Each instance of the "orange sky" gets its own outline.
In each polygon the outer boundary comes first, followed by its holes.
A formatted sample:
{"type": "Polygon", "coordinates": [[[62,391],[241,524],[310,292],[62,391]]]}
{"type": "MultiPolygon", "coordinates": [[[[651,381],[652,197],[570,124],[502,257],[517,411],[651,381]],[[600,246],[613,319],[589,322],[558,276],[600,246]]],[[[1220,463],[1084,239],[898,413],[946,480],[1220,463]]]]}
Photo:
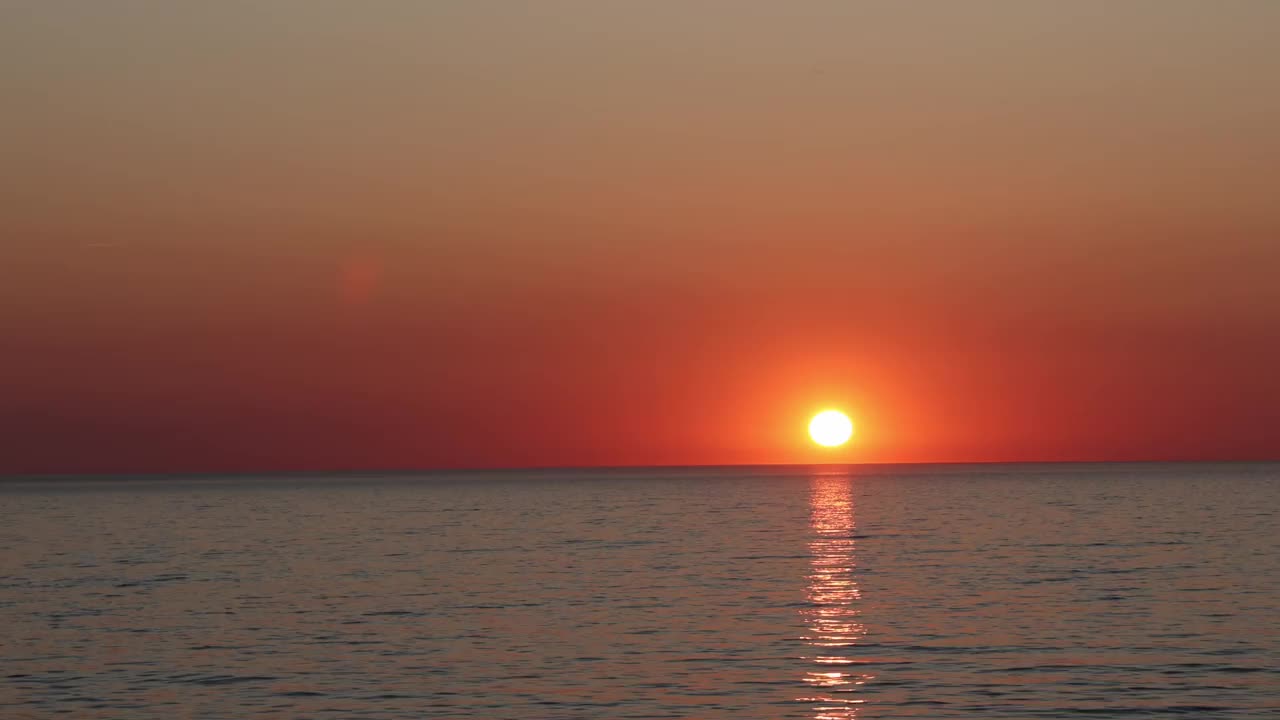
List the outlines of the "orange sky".
{"type": "Polygon", "coordinates": [[[1272,38],[1280,5],[1266,2],[990,2],[944,4],[809,2],[280,3],[22,3],[0,9],[0,156],[0,473],[746,462],[1280,458],[1280,161],[1280,52],[1272,38]],[[813,449],[803,432],[809,414],[832,404],[848,410],[859,427],[853,445],[837,452],[813,449]]]}

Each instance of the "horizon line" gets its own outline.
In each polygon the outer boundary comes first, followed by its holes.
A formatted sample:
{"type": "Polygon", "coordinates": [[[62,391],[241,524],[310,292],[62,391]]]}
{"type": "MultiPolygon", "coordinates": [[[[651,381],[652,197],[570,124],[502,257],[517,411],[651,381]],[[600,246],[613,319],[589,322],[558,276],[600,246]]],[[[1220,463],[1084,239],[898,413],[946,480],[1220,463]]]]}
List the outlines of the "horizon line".
{"type": "Polygon", "coordinates": [[[1199,465],[1224,464],[1280,464],[1280,458],[1246,458],[1242,459],[1133,459],[1111,460],[1009,460],[785,463],[717,463],[618,465],[596,464],[564,465],[424,467],[396,468],[363,468],[255,470],[251,469],[212,471],[189,470],[173,471],[45,472],[0,474],[0,483],[29,480],[100,480],[186,478],[206,478],[259,476],[266,477],[390,475],[430,475],[567,471],[571,472],[669,470],[707,470],[741,468],[818,468],[855,467],[872,468],[909,467],[1090,465],[1145,465],[1168,464],[1199,465]]]}

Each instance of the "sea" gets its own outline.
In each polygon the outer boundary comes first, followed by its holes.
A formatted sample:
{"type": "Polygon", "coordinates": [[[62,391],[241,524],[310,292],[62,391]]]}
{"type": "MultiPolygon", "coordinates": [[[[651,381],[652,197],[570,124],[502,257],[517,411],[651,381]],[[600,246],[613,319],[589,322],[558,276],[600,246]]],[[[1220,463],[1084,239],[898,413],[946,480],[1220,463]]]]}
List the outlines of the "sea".
{"type": "Polygon", "coordinates": [[[9,479],[0,483],[0,718],[522,718],[769,718],[1280,718],[1280,465],[1235,463],[706,467],[268,476],[9,479]]]}

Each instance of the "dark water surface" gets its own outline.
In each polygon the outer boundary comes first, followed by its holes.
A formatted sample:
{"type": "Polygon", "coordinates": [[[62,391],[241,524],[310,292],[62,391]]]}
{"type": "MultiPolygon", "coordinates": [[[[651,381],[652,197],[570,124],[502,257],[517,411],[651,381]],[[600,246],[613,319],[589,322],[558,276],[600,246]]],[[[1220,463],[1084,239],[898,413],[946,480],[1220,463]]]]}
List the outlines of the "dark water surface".
{"type": "Polygon", "coordinates": [[[1035,718],[1106,717],[1280,718],[1280,465],[1066,465],[1062,466],[932,466],[837,469],[749,468],[505,473],[354,478],[233,478],[0,483],[0,718],[105,718],[1035,718]]]}

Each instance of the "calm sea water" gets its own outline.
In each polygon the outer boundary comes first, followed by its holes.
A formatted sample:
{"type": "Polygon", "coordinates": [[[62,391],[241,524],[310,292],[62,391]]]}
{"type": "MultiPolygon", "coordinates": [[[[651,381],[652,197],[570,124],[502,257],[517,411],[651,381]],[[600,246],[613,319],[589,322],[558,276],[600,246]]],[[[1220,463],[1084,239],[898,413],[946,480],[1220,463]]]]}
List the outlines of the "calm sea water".
{"type": "Polygon", "coordinates": [[[1107,717],[1280,718],[1280,465],[1096,465],[1092,466],[972,466],[829,469],[753,468],[507,473],[344,478],[240,478],[0,483],[0,718],[157,718],[1029,718],[1107,717]]]}

